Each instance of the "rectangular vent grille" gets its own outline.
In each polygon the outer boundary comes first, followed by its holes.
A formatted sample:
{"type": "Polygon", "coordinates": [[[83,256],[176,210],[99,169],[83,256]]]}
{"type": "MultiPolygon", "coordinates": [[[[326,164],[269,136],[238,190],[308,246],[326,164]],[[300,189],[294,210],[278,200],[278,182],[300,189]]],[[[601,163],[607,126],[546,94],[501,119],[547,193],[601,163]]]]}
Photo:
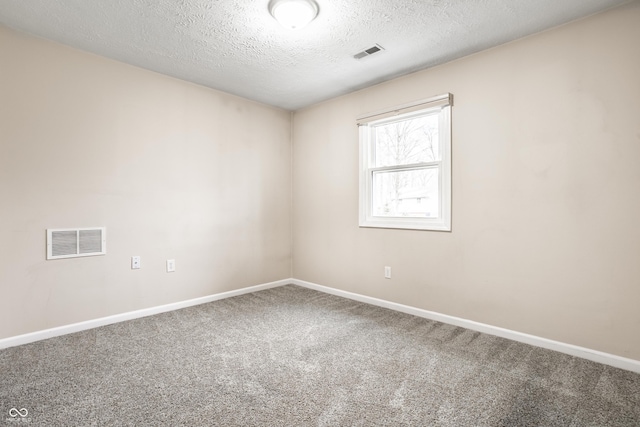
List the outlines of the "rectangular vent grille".
{"type": "Polygon", "coordinates": [[[355,60],[356,59],[361,59],[367,57],[384,50],[380,45],[377,44],[360,52],[354,55],[355,60]]]}
{"type": "Polygon", "coordinates": [[[106,228],[102,227],[94,228],[62,229],[47,229],[47,259],[56,259],[78,257],[100,255],[106,254],[106,228]]]}

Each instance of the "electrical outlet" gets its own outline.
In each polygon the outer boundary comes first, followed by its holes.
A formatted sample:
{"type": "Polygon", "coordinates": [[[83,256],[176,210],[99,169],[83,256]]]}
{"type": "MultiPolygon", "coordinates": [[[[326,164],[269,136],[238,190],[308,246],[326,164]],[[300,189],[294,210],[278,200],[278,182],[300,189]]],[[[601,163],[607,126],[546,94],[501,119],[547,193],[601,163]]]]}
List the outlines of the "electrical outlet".
{"type": "Polygon", "coordinates": [[[391,279],[391,267],[389,266],[385,266],[384,269],[384,274],[386,279],[391,279]]]}
{"type": "Polygon", "coordinates": [[[140,269],[141,267],[141,257],[139,256],[132,256],[131,259],[131,269],[140,269]]]}
{"type": "Polygon", "coordinates": [[[173,259],[169,260],[167,260],[166,263],[167,272],[175,272],[175,260],[173,259]]]}

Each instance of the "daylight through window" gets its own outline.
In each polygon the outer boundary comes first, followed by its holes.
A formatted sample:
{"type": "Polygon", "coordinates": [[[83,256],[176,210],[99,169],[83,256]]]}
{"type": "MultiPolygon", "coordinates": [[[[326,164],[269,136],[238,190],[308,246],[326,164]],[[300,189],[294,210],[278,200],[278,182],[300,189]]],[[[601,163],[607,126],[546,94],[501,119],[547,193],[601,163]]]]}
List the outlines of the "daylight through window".
{"type": "Polygon", "coordinates": [[[450,121],[451,93],[367,115],[357,120],[360,130],[360,226],[367,227],[399,228],[450,231],[451,215],[450,209],[451,197],[451,154],[450,121]]]}

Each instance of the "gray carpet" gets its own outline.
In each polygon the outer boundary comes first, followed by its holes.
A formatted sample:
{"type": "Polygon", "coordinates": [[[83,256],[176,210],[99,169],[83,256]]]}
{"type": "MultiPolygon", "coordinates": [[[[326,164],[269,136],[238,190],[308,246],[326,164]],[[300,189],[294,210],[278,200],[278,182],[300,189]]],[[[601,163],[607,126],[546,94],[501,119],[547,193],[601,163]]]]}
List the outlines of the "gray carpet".
{"type": "Polygon", "coordinates": [[[640,375],[511,341],[290,285],[176,311],[99,328],[0,351],[0,425],[57,426],[119,425],[152,426],[584,426],[640,426],[640,375]],[[11,408],[29,410],[26,417],[8,415],[11,408]]]}

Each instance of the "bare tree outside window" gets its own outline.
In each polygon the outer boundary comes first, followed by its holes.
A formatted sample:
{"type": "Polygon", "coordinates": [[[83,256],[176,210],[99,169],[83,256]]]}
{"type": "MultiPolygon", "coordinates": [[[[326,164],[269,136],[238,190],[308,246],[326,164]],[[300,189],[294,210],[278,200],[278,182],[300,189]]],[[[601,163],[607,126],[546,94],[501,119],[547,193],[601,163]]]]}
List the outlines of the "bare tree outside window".
{"type": "Polygon", "coordinates": [[[438,217],[438,166],[428,164],[440,160],[437,114],[430,114],[379,125],[374,127],[374,161],[375,167],[416,165],[416,169],[407,169],[400,171],[382,171],[374,173],[373,188],[375,195],[374,216],[438,217]]]}

